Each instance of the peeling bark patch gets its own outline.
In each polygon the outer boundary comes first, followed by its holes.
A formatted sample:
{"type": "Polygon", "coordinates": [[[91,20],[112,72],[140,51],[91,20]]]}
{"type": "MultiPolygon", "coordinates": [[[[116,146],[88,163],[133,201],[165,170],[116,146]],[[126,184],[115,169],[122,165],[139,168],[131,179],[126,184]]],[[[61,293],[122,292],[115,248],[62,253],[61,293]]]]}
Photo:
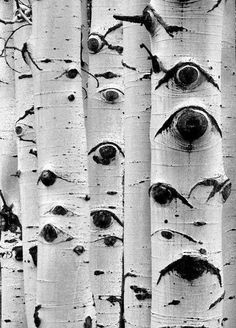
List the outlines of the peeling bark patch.
{"type": "Polygon", "coordinates": [[[183,255],[181,259],[176,260],[160,271],[160,275],[156,285],[158,285],[161,280],[163,276],[172,272],[175,272],[183,279],[190,281],[190,282],[196,279],[197,279],[205,273],[210,273],[217,276],[220,285],[222,288],[222,281],[220,273],[220,270],[206,260],[202,259],[198,257],[194,257],[187,255],[183,255]]]}
{"type": "Polygon", "coordinates": [[[92,210],[91,215],[93,219],[93,222],[95,226],[102,229],[106,229],[112,224],[112,220],[114,220],[120,224],[122,227],[123,225],[123,224],[115,214],[107,210],[96,210],[98,211],[93,211],[92,210]]]}
{"type": "Polygon", "coordinates": [[[83,253],[84,253],[85,250],[83,246],[77,245],[79,246],[77,246],[72,250],[79,256],[83,253]]]}
{"type": "Polygon", "coordinates": [[[225,290],[222,295],[214,302],[210,305],[208,310],[212,309],[213,308],[224,299],[225,295],[225,290]]]}
{"type": "Polygon", "coordinates": [[[220,90],[218,85],[210,74],[202,68],[197,64],[192,62],[180,62],[168,70],[167,69],[166,73],[163,78],[160,79],[155,89],[156,90],[163,84],[168,82],[170,79],[174,78],[176,84],[183,89],[187,89],[191,87],[194,88],[200,85],[203,80],[204,79],[210,83],[219,90],[220,90]],[[200,74],[194,74],[195,76],[195,80],[193,74],[192,75],[194,69],[197,73],[201,73],[201,77],[200,74]]]}
{"type": "Polygon", "coordinates": [[[136,68],[131,66],[127,64],[122,60],[122,62],[121,62],[123,67],[125,67],[131,70],[132,70],[136,71],[137,69],[136,68]]]}
{"type": "Polygon", "coordinates": [[[111,79],[119,77],[121,77],[121,75],[116,74],[110,71],[107,72],[93,75],[97,78],[100,77],[102,77],[106,79],[111,79]]]}
{"type": "Polygon", "coordinates": [[[5,318],[4,322],[8,323],[12,321],[10,319],[6,319],[5,318]]]}
{"type": "Polygon", "coordinates": [[[96,276],[104,274],[104,271],[99,270],[95,270],[94,272],[94,276],[95,274],[96,276]]]}
{"type": "Polygon", "coordinates": [[[216,8],[221,4],[222,0],[218,0],[216,4],[209,10],[207,11],[208,13],[212,11],[216,8]]]}
{"type": "Polygon", "coordinates": [[[39,178],[37,183],[39,183],[39,181],[42,181],[43,184],[48,187],[49,186],[53,185],[55,183],[57,176],[52,171],[48,170],[43,170],[39,178]]]}
{"type": "Polygon", "coordinates": [[[34,264],[37,268],[37,259],[38,249],[37,245],[34,246],[29,249],[29,253],[31,256],[34,264]]]}
{"type": "Polygon", "coordinates": [[[173,187],[168,184],[162,183],[156,183],[151,186],[149,190],[149,196],[151,195],[154,200],[155,201],[161,205],[168,205],[174,199],[179,199],[183,202],[182,203],[191,208],[193,208],[193,206],[188,202],[186,198],[179,194],[173,187]]]}
{"type": "Polygon", "coordinates": [[[84,328],[92,328],[92,318],[89,316],[87,316],[84,323],[84,328]]]}
{"type": "Polygon", "coordinates": [[[194,189],[199,186],[207,186],[212,187],[212,190],[209,195],[207,199],[207,202],[212,198],[216,195],[215,194],[221,191],[223,199],[223,201],[227,201],[225,200],[229,197],[231,190],[231,184],[229,179],[226,179],[226,180],[222,182],[218,182],[215,178],[208,178],[199,182],[192,187],[190,191],[189,196],[190,196],[194,189]]]}
{"type": "Polygon", "coordinates": [[[39,310],[41,309],[41,305],[37,305],[35,308],[34,317],[34,323],[36,327],[39,327],[41,323],[41,319],[39,317],[39,310]]]}
{"type": "Polygon", "coordinates": [[[146,288],[142,288],[135,285],[131,285],[130,287],[131,291],[132,289],[136,295],[135,295],[138,300],[152,299],[151,298],[151,294],[146,288]]]}
{"type": "Polygon", "coordinates": [[[40,234],[45,240],[45,241],[49,242],[53,242],[57,237],[57,232],[55,228],[55,227],[50,224],[46,224],[43,228],[40,234]]]}
{"type": "Polygon", "coordinates": [[[12,251],[16,252],[15,253],[15,260],[18,261],[23,261],[23,250],[22,246],[17,246],[13,247],[12,251]]]}
{"type": "Polygon", "coordinates": [[[63,216],[67,214],[68,212],[68,210],[62,206],[58,205],[54,207],[51,212],[56,215],[61,215],[63,216]]]}

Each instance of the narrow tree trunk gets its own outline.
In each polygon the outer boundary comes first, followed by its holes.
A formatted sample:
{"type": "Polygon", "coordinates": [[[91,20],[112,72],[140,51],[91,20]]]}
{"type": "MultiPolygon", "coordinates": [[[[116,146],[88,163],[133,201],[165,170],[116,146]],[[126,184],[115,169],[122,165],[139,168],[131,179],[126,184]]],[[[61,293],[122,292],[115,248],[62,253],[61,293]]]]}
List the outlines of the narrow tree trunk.
{"type": "MultiPolygon", "coordinates": [[[[3,55],[0,59],[0,96],[1,100],[0,113],[1,124],[0,135],[0,179],[1,211],[0,213],[3,232],[1,236],[1,253],[3,257],[1,260],[2,286],[2,299],[1,328],[9,327],[14,328],[26,328],[24,303],[22,250],[21,233],[21,224],[19,220],[20,209],[19,196],[19,189],[17,171],[17,152],[16,141],[14,132],[15,112],[14,73],[13,69],[14,65],[13,46],[12,41],[8,37],[13,31],[11,24],[0,25],[1,45],[1,50],[3,55]]],[[[0,5],[1,19],[8,21],[12,20],[13,16],[13,9],[12,2],[6,2],[2,1],[0,5]]]]}
{"type": "Polygon", "coordinates": [[[68,327],[92,327],[94,318],[89,278],[89,224],[87,160],[87,154],[82,95],[82,86],[80,68],[81,42],[81,2],[75,1],[69,3],[65,0],[33,1],[33,31],[31,40],[25,52],[33,70],[34,84],[34,98],[35,106],[39,177],[38,181],[39,193],[40,228],[38,251],[37,300],[34,316],[36,326],[51,328],[68,327]]]}
{"type": "MultiPolygon", "coordinates": [[[[22,17],[21,21],[15,23],[13,28],[21,28],[14,35],[14,42],[15,52],[14,56],[15,80],[15,93],[16,107],[15,132],[18,139],[18,168],[20,192],[21,215],[23,242],[23,255],[24,277],[25,308],[28,327],[34,327],[34,313],[36,300],[37,248],[38,218],[37,187],[37,160],[36,139],[34,127],[33,84],[32,74],[30,69],[23,59],[21,52],[17,49],[22,49],[25,42],[27,42],[31,32],[31,26],[25,26],[27,22],[22,17]]],[[[20,5],[20,9],[26,13],[29,20],[31,19],[31,9],[28,3],[28,7],[20,5]]]]}
{"type": "Polygon", "coordinates": [[[92,0],[92,15],[90,35],[88,41],[89,55],[89,71],[94,77],[89,76],[88,105],[88,121],[87,125],[89,156],[89,182],[91,199],[90,203],[91,215],[91,253],[90,266],[92,288],[96,306],[98,327],[121,327],[123,323],[123,220],[123,181],[124,147],[122,121],[123,113],[123,100],[124,96],[122,75],[124,70],[121,63],[123,49],[121,24],[114,21],[113,14],[120,10],[122,3],[118,0],[92,0]]]}
{"type": "MultiPolygon", "coordinates": [[[[142,27],[128,23],[124,23],[124,54],[123,63],[125,75],[125,187],[125,210],[124,233],[124,269],[125,287],[124,302],[125,316],[125,327],[150,327],[151,311],[151,266],[150,217],[150,204],[148,196],[148,190],[150,186],[150,148],[149,133],[151,102],[151,61],[147,59],[149,55],[145,49],[140,47],[143,42],[148,49],[150,44],[148,32],[142,27]]],[[[124,12],[128,15],[138,15],[149,2],[145,0],[143,1],[127,1],[124,8],[124,12]]]]}

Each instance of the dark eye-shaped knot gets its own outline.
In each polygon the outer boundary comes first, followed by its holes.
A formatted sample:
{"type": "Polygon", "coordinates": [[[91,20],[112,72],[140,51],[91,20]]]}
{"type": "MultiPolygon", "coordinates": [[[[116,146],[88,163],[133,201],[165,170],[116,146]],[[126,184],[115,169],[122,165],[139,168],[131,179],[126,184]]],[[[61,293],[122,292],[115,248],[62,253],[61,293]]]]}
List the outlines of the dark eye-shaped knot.
{"type": "Polygon", "coordinates": [[[116,144],[112,142],[102,142],[90,150],[88,154],[89,155],[94,152],[93,159],[97,164],[108,165],[113,161],[114,161],[117,156],[117,153],[121,153],[124,157],[124,154],[120,147],[116,144]]]}
{"type": "Polygon", "coordinates": [[[174,80],[176,86],[184,90],[191,90],[197,87],[203,83],[205,81],[209,82],[210,83],[219,90],[219,86],[218,85],[215,81],[212,76],[197,64],[192,62],[180,62],[170,69],[166,71],[164,77],[159,80],[158,84],[155,88],[155,90],[159,88],[162,84],[167,83],[172,79],[174,80]]]}
{"type": "Polygon", "coordinates": [[[88,45],[88,50],[89,48],[90,53],[95,54],[99,52],[103,47],[105,43],[104,44],[103,36],[101,36],[98,34],[92,33],[94,34],[90,34],[87,45],[88,45]]]}
{"type": "Polygon", "coordinates": [[[103,100],[108,103],[114,104],[115,103],[123,101],[124,91],[119,88],[111,86],[107,87],[104,87],[104,86],[98,90],[102,99],[103,100]]]}

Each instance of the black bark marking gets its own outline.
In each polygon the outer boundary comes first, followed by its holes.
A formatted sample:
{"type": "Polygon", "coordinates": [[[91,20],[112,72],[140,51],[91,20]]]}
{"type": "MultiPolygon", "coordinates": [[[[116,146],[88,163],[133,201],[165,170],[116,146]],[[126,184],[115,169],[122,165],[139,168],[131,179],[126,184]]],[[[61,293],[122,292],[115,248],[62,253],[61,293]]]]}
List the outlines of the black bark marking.
{"type": "Polygon", "coordinates": [[[140,43],[140,48],[144,48],[148,53],[149,55],[148,59],[150,59],[152,63],[152,68],[154,73],[158,73],[162,71],[166,72],[165,67],[164,69],[163,65],[160,60],[157,56],[152,54],[150,50],[148,49],[146,45],[142,43],[141,45],[140,43]]]}
{"type": "Polygon", "coordinates": [[[215,81],[212,76],[197,64],[192,62],[180,62],[168,70],[166,70],[166,73],[163,78],[160,79],[155,89],[156,90],[163,84],[168,82],[170,79],[174,78],[176,84],[183,89],[188,89],[195,82],[195,87],[199,86],[201,84],[202,80],[198,74],[197,80],[195,76],[196,80],[194,81],[192,76],[190,75],[189,77],[189,70],[193,70],[194,69],[198,72],[200,72],[205,79],[220,91],[218,84],[215,81]],[[182,71],[181,80],[179,73],[181,73],[182,71]],[[185,76],[184,78],[183,80],[183,76],[185,76]],[[188,69],[186,72],[187,67],[188,69]]]}
{"type": "Polygon", "coordinates": [[[3,203],[2,207],[0,211],[1,229],[3,231],[7,231],[16,232],[19,227],[20,231],[20,240],[21,238],[22,230],[22,226],[17,215],[13,213],[13,205],[12,203],[9,207],[7,204],[3,195],[2,191],[0,189],[0,196],[3,203]]]}
{"type": "Polygon", "coordinates": [[[189,194],[189,198],[193,190],[198,186],[208,186],[213,187],[207,199],[207,202],[212,198],[216,195],[215,194],[221,191],[222,193],[223,200],[225,201],[225,198],[223,197],[227,197],[226,200],[229,196],[231,191],[231,184],[229,179],[227,179],[223,182],[219,182],[215,179],[217,178],[208,178],[201,181],[199,182],[192,187],[189,194]],[[225,195],[225,191],[227,194],[228,195],[225,195]],[[226,188],[226,191],[225,190],[226,188]]]}
{"type": "Polygon", "coordinates": [[[110,79],[114,78],[121,77],[121,75],[116,74],[110,71],[107,72],[93,75],[97,78],[100,77],[102,77],[106,79],[110,79]]]}
{"type": "Polygon", "coordinates": [[[45,63],[49,63],[53,61],[52,60],[48,58],[44,59],[39,62],[45,63]]]}
{"type": "Polygon", "coordinates": [[[119,303],[119,305],[122,301],[121,298],[113,295],[109,296],[106,300],[112,304],[113,305],[115,305],[115,303],[119,303]]]}
{"type": "Polygon", "coordinates": [[[66,71],[66,76],[70,79],[74,79],[79,73],[77,69],[75,68],[71,68],[73,69],[68,69],[70,70],[66,71]]]}
{"type": "Polygon", "coordinates": [[[36,327],[39,327],[41,323],[41,319],[39,317],[39,310],[40,310],[42,306],[41,305],[37,305],[35,308],[34,315],[33,314],[34,318],[34,323],[36,327]]]}
{"type": "Polygon", "coordinates": [[[173,300],[166,305],[176,305],[180,304],[180,300],[173,300]]]}
{"type": "Polygon", "coordinates": [[[104,271],[99,270],[95,270],[94,272],[94,276],[95,274],[96,276],[104,274],[104,271]]]}
{"type": "Polygon", "coordinates": [[[23,59],[24,60],[26,64],[30,66],[30,62],[32,62],[35,67],[39,70],[42,71],[42,70],[37,64],[34,60],[30,51],[29,51],[27,43],[24,43],[22,48],[21,52],[23,59]]]}
{"type": "Polygon", "coordinates": [[[116,102],[116,100],[118,100],[120,96],[120,94],[121,94],[125,95],[124,94],[121,90],[113,88],[106,88],[108,89],[104,89],[100,91],[101,96],[102,94],[102,99],[103,99],[107,102],[112,104],[116,102]]]}
{"type": "Polygon", "coordinates": [[[40,234],[45,240],[46,241],[49,243],[53,242],[57,237],[57,232],[54,226],[50,224],[46,224],[43,228],[40,234]]]}
{"type": "Polygon", "coordinates": [[[115,191],[107,191],[107,194],[110,195],[116,195],[118,193],[115,191]]]}
{"type": "Polygon", "coordinates": [[[57,178],[57,175],[51,171],[49,170],[43,170],[41,174],[38,179],[37,184],[38,184],[41,180],[43,184],[47,187],[48,187],[54,184],[57,178]]]}
{"type": "Polygon", "coordinates": [[[210,305],[208,310],[212,309],[213,308],[224,299],[225,295],[225,290],[222,295],[214,302],[210,305]]]}
{"type": "Polygon", "coordinates": [[[145,79],[151,79],[151,73],[146,73],[148,74],[145,74],[141,77],[138,79],[141,81],[145,79]]]}
{"type": "Polygon", "coordinates": [[[29,253],[31,256],[34,264],[37,268],[37,259],[38,249],[37,245],[34,246],[29,249],[29,253]]]}
{"type": "Polygon", "coordinates": [[[36,141],[35,140],[23,139],[20,135],[19,140],[21,141],[30,142],[36,144],[36,141]]]}
{"type": "Polygon", "coordinates": [[[58,205],[54,207],[51,211],[53,214],[57,215],[61,215],[63,216],[67,214],[68,212],[68,210],[62,206],[58,205]]]}
{"type": "Polygon", "coordinates": [[[206,117],[203,113],[189,109],[185,109],[180,115],[178,118],[177,122],[176,127],[183,139],[191,143],[204,135],[207,129],[208,125],[208,121],[206,117]]]}
{"type": "Polygon", "coordinates": [[[137,275],[129,272],[124,275],[124,279],[126,279],[128,277],[137,277],[137,275]]]}
{"type": "Polygon", "coordinates": [[[187,106],[189,107],[185,107],[181,108],[174,113],[166,120],[162,126],[157,132],[154,138],[158,137],[156,136],[158,135],[165,131],[168,131],[173,126],[173,122],[175,118],[176,115],[180,113],[180,112],[188,109],[192,110],[196,110],[201,111],[206,114],[209,119],[211,122],[211,123],[216,129],[219,133],[222,138],[222,132],[217,122],[214,117],[201,107],[197,106],[187,106]]]}
{"type": "Polygon", "coordinates": [[[228,184],[224,186],[221,192],[223,198],[223,202],[227,202],[226,201],[230,195],[231,193],[231,189],[232,185],[230,181],[228,184]]]}
{"type": "Polygon", "coordinates": [[[194,257],[187,255],[183,255],[182,258],[175,261],[170,264],[160,271],[160,275],[156,285],[158,285],[161,280],[163,276],[172,272],[175,272],[183,279],[190,281],[190,282],[198,278],[203,275],[204,272],[208,273],[208,272],[212,274],[217,276],[220,285],[222,288],[222,281],[220,273],[220,270],[206,260],[203,259],[198,257],[194,257]]]}
{"type": "Polygon", "coordinates": [[[96,211],[92,211],[90,215],[92,216],[94,225],[99,228],[104,229],[108,228],[112,223],[112,220],[115,220],[119,225],[123,227],[123,222],[121,222],[119,218],[113,213],[111,211],[105,210],[94,210],[96,211]]]}
{"type": "Polygon", "coordinates": [[[15,260],[18,261],[23,261],[23,247],[21,246],[16,246],[12,248],[12,251],[16,252],[15,253],[15,260]]]}
{"type": "Polygon", "coordinates": [[[104,145],[112,145],[116,147],[122,155],[124,158],[124,153],[120,147],[120,146],[113,142],[104,141],[106,142],[102,142],[98,144],[89,151],[88,154],[89,155],[93,152],[97,150],[100,147],[104,145]]]}
{"type": "Polygon", "coordinates": [[[208,13],[212,11],[216,8],[221,4],[222,0],[217,0],[217,3],[209,10],[206,12],[208,13]]]}
{"type": "Polygon", "coordinates": [[[180,199],[184,205],[189,206],[187,207],[193,208],[193,206],[188,202],[186,198],[179,194],[171,185],[164,183],[155,183],[157,184],[153,184],[149,189],[149,196],[151,195],[154,200],[155,201],[161,205],[168,205],[174,199],[180,199]]]}
{"type": "Polygon", "coordinates": [[[18,75],[18,79],[21,79],[19,80],[27,78],[32,78],[33,77],[32,74],[23,74],[19,76],[18,75]]]}
{"type": "Polygon", "coordinates": [[[72,94],[71,94],[68,96],[68,100],[71,102],[75,100],[75,96],[72,94]]]}
{"type": "Polygon", "coordinates": [[[154,36],[156,29],[159,24],[163,27],[168,34],[169,36],[174,37],[173,33],[179,33],[177,32],[187,31],[187,29],[181,26],[172,25],[174,26],[172,26],[167,24],[160,15],[156,12],[152,6],[148,5],[147,5],[145,9],[143,11],[142,15],[131,16],[117,15],[113,15],[114,18],[118,20],[144,25],[151,35],[154,36]]]}
{"type": "Polygon", "coordinates": [[[89,316],[88,315],[85,319],[84,326],[84,328],[92,328],[92,318],[89,316]]]}
{"type": "Polygon", "coordinates": [[[145,288],[139,287],[135,285],[131,285],[130,288],[131,289],[133,290],[136,295],[135,295],[138,300],[140,300],[151,299],[151,295],[150,291],[149,291],[145,288]]]}
{"type": "Polygon", "coordinates": [[[136,68],[131,66],[127,64],[122,60],[122,62],[121,60],[122,66],[135,71],[138,70],[136,68]]]}
{"type": "Polygon", "coordinates": [[[84,254],[85,250],[83,246],[80,245],[76,246],[73,250],[79,257],[83,252],[84,254]]]}
{"type": "Polygon", "coordinates": [[[122,21],[121,23],[119,23],[109,28],[108,29],[104,35],[103,37],[105,38],[108,34],[114,31],[123,26],[123,25],[122,21]]]}
{"type": "Polygon", "coordinates": [[[29,154],[31,154],[35,156],[36,158],[37,156],[37,150],[33,149],[30,149],[29,154]]]}
{"type": "Polygon", "coordinates": [[[190,236],[186,234],[176,231],[169,229],[165,229],[163,230],[158,230],[153,233],[152,233],[151,237],[152,236],[156,233],[160,231],[161,231],[161,233],[162,237],[170,240],[171,239],[172,239],[175,234],[177,234],[181,236],[194,243],[200,243],[201,245],[201,242],[199,242],[194,239],[190,236]]]}
{"type": "Polygon", "coordinates": [[[104,244],[109,247],[110,247],[114,246],[118,238],[114,236],[108,236],[104,238],[104,244]]]}

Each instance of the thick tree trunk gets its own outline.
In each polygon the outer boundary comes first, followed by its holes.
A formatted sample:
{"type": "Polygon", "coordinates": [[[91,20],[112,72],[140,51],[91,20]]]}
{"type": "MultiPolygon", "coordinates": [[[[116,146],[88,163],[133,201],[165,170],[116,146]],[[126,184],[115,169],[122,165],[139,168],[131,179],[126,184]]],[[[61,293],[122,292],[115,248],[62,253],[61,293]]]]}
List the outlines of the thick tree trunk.
{"type": "Polygon", "coordinates": [[[122,2],[118,0],[93,0],[92,5],[92,13],[91,28],[88,43],[89,53],[89,71],[94,77],[89,76],[88,105],[88,120],[87,125],[89,157],[89,182],[91,199],[90,203],[91,215],[91,257],[90,262],[91,280],[97,312],[97,323],[99,327],[120,327],[123,323],[123,282],[122,278],[123,272],[123,177],[124,152],[123,127],[123,102],[124,96],[122,75],[124,70],[121,63],[123,50],[122,29],[121,24],[114,21],[113,14],[120,10],[122,2]]]}
{"type": "MultiPolygon", "coordinates": [[[[123,63],[125,75],[125,172],[125,200],[124,241],[124,276],[125,282],[124,305],[125,327],[137,327],[142,328],[150,326],[151,313],[150,309],[151,305],[151,266],[150,217],[150,204],[148,196],[148,192],[150,185],[150,148],[149,133],[151,102],[151,73],[150,75],[151,64],[146,50],[139,45],[143,42],[149,49],[149,37],[148,33],[142,26],[134,25],[130,23],[124,23],[124,52],[123,63]]],[[[126,1],[124,12],[128,15],[138,15],[148,3],[148,1],[135,1],[126,1]]]]}
{"type": "Polygon", "coordinates": [[[68,327],[92,327],[94,314],[89,279],[89,210],[86,137],[85,132],[80,65],[81,45],[81,2],[74,1],[69,4],[66,0],[44,1],[33,1],[33,30],[31,39],[25,54],[33,69],[34,85],[34,100],[35,106],[39,177],[38,182],[40,221],[40,229],[38,249],[37,300],[34,316],[36,326],[51,328],[68,327]]]}

